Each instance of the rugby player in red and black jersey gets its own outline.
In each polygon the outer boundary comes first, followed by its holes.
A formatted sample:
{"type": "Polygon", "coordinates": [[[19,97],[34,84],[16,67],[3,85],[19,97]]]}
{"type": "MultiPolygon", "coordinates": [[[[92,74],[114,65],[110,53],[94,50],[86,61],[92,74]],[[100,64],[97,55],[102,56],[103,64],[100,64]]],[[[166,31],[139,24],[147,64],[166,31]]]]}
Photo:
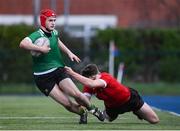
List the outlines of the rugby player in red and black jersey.
{"type": "Polygon", "coordinates": [[[100,72],[98,68],[95,64],[89,64],[81,71],[82,75],[79,74],[74,71],[69,67],[65,67],[67,73],[69,74],[77,80],[84,85],[83,91],[86,96],[90,99],[92,95],[94,95],[99,99],[104,101],[105,108],[104,113],[105,118],[111,122],[117,118],[119,114],[122,114],[126,112],[133,112],[139,119],[143,120],[143,119],[147,121],[152,124],[155,124],[159,122],[159,118],[158,117],[151,107],[146,103],[143,100],[136,90],[128,87],[120,83],[113,77],[109,74],[105,72],[100,72]]]}

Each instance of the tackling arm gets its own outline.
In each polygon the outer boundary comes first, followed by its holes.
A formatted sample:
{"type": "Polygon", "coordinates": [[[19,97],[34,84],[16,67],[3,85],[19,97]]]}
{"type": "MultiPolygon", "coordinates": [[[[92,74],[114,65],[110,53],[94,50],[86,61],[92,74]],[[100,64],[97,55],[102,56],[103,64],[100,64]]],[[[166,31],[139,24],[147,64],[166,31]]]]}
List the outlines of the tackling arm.
{"type": "Polygon", "coordinates": [[[101,82],[103,81],[99,79],[93,80],[89,78],[83,76],[79,74],[74,71],[69,67],[65,66],[66,72],[77,80],[84,85],[90,87],[91,88],[100,87],[104,87],[105,86],[104,82],[101,82]]]}

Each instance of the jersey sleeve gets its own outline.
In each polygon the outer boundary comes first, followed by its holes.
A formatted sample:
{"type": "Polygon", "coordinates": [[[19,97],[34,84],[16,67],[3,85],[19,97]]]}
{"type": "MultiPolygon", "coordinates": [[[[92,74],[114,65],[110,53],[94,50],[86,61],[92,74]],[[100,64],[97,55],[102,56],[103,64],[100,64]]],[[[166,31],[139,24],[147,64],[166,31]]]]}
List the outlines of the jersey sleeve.
{"type": "Polygon", "coordinates": [[[33,44],[37,39],[41,37],[41,34],[40,33],[36,31],[37,32],[34,32],[27,37],[28,38],[32,41],[33,44]]]}
{"type": "Polygon", "coordinates": [[[109,82],[110,84],[111,79],[111,75],[110,77],[107,73],[102,73],[101,78],[100,78],[103,82],[104,80],[104,82],[106,86],[109,82]]]}

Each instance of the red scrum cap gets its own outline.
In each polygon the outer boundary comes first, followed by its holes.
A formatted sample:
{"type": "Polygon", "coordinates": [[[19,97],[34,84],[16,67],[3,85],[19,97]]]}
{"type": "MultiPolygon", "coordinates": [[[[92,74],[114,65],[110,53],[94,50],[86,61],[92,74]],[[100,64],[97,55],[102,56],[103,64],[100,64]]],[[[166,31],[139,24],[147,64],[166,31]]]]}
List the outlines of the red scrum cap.
{"type": "Polygon", "coordinates": [[[41,26],[45,27],[46,29],[45,22],[48,17],[52,17],[52,16],[56,17],[56,15],[54,11],[50,9],[45,9],[41,11],[40,14],[40,18],[41,26]]]}

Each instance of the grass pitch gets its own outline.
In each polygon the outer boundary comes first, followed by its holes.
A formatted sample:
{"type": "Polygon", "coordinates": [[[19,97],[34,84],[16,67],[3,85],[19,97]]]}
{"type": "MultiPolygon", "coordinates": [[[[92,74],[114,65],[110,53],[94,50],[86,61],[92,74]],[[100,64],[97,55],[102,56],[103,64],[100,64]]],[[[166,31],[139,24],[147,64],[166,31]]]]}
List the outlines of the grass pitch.
{"type": "MultiPolygon", "coordinates": [[[[176,130],[180,129],[180,117],[164,112],[156,111],[160,119],[160,123],[155,125],[150,124],[145,121],[141,121],[136,118],[132,113],[126,113],[118,117],[118,119],[110,123],[106,121],[105,122],[101,122],[96,118],[89,113],[88,120],[88,125],[78,125],[79,117],[77,114],[70,113],[67,111],[60,105],[55,102],[49,98],[44,96],[0,96],[0,130],[176,130]]],[[[97,106],[103,109],[103,103],[95,98],[94,97],[93,101],[97,106]]]]}

